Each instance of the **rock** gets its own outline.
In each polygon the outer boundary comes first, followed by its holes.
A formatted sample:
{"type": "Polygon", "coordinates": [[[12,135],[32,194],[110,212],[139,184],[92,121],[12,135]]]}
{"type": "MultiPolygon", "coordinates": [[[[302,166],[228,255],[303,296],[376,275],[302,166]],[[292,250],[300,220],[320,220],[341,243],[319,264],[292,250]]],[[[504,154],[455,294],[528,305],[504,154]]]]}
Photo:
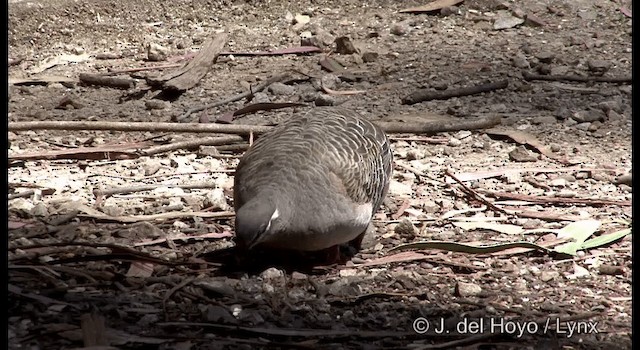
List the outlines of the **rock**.
{"type": "Polygon", "coordinates": [[[165,61],[167,57],[168,53],[168,49],[158,44],[154,43],[151,43],[146,46],[147,60],[150,61],[156,62],[161,61],[165,61]]]}
{"type": "Polygon", "coordinates": [[[551,125],[556,124],[557,120],[556,117],[550,116],[539,116],[541,117],[537,117],[533,118],[532,123],[532,124],[537,125],[543,124],[546,125],[551,125]]]}
{"type": "Polygon", "coordinates": [[[466,139],[472,135],[471,131],[466,130],[462,130],[458,132],[453,136],[456,138],[460,140],[466,139]]]}
{"type": "Polygon", "coordinates": [[[530,68],[530,64],[525,56],[521,55],[518,55],[514,57],[513,56],[511,60],[514,67],[524,69],[528,69],[530,68]]]}
{"type": "Polygon", "coordinates": [[[132,225],[131,228],[131,232],[135,232],[137,234],[142,237],[149,238],[156,238],[166,235],[161,229],[154,225],[148,222],[140,222],[132,225]]]}
{"type": "Polygon", "coordinates": [[[532,153],[523,146],[518,146],[513,150],[509,153],[509,157],[512,161],[521,162],[534,162],[538,160],[538,159],[536,155],[532,153]]]}
{"type": "Polygon", "coordinates": [[[525,25],[527,25],[533,27],[538,27],[547,26],[546,22],[539,17],[531,13],[528,13],[525,19],[525,25]]]}
{"type": "Polygon", "coordinates": [[[571,190],[565,189],[566,190],[562,190],[557,193],[556,192],[556,197],[565,198],[573,198],[577,196],[577,194],[576,192],[571,190]]]}
{"type": "Polygon", "coordinates": [[[320,42],[317,37],[313,35],[310,31],[304,31],[300,33],[300,45],[303,46],[311,46],[322,47],[321,43],[320,42]]]}
{"type": "Polygon", "coordinates": [[[602,75],[607,71],[609,70],[612,65],[612,62],[608,60],[603,60],[591,59],[587,61],[587,65],[590,71],[596,75],[602,75]]]}
{"type": "Polygon", "coordinates": [[[565,179],[561,178],[557,178],[550,181],[550,185],[556,187],[566,187],[567,183],[567,182],[565,179]]]}
{"type": "Polygon", "coordinates": [[[409,219],[405,218],[403,218],[396,226],[394,230],[394,231],[397,235],[405,237],[412,238],[415,236],[416,230],[415,226],[413,224],[409,219]]]}
{"type": "Polygon", "coordinates": [[[610,101],[606,101],[598,103],[597,106],[599,108],[605,113],[608,115],[611,111],[613,111],[617,113],[622,113],[623,109],[622,108],[622,103],[617,100],[608,100],[610,101]]]}
{"type": "Polygon", "coordinates": [[[272,83],[269,87],[269,90],[272,94],[277,95],[293,95],[295,92],[295,88],[292,86],[284,84],[280,82],[274,82],[276,83],[272,83]]]}
{"type": "Polygon", "coordinates": [[[547,271],[545,270],[541,272],[539,277],[541,281],[546,282],[550,281],[558,277],[559,275],[560,274],[556,271],[547,271]]]}
{"type": "Polygon", "coordinates": [[[536,58],[542,63],[551,63],[554,59],[556,54],[550,51],[542,51],[535,55],[536,58]]]}
{"type": "Polygon", "coordinates": [[[153,99],[155,100],[149,100],[145,101],[145,108],[148,110],[160,110],[168,108],[171,104],[167,101],[157,100],[153,99]]]}
{"type": "Polygon", "coordinates": [[[337,84],[340,82],[340,78],[337,76],[333,74],[326,74],[321,77],[320,82],[321,83],[319,88],[325,87],[331,89],[335,89],[337,88],[337,84]]]}
{"type": "Polygon", "coordinates": [[[200,146],[198,152],[199,155],[202,156],[218,156],[221,154],[220,153],[216,147],[217,146],[200,146]]]}
{"type": "Polygon", "coordinates": [[[461,145],[462,143],[463,142],[454,137],[451,137],[448,142],[447,145],[451,147],[456,147],[461,145]]]}
{"type": "Polygon", "coordinates": [[[274,267],[272,267],[263,271],[259,276],[265,280],[267,280],[280,279],[284,277],[284,272],[274,267]]]}
{"type": "Polygon", "coordinates": [[[551,67],[550,72],[548,72],[552,75],[557,75],[559,76],[568,74],[571,68],[572,67],[561,65],[559,66],[555,66],[551,67]]]}
{"type": "Polygon", "coordinates": [[[440,15],[444,16],[457,15],[461,14],[460,8],[457,6],[447,6],[440,9],[440,15]]]}
{"type": "Polygon", "coordinates": [[[125,211],[124,207],[115,205],[106,205],[101,208],[102,212],[107,215],[115,217],[120,216],[122,216],[125,212],[125,211]]]}
{"type": "Polygon", "coordinates": [[[331,106],[336,105],[336,100],[333,96],[325,94],[318,94],[314,102],[316,106],[331,106]]]}
{"type": "Polygon", "coordinates": [[[583,123],[581,123],[576,125],[576,128],[579,130],[587,131],[591,127],[591,123],[587,122],[583,123]]]}
{"type": "Polygon", "coordinates": [[[579,111],[575,113],[570,117],[579,123],[591,122],[596,121],[605,121],[605,115],[603,111],[594,109],[579,111]]]}
{"type": "Polygon", "coordinates": [[[357,53],[357,50],[353,44],[350,38],[349,38],[345,36],[342,36],[335,39],[336,48],[336,52],[340,54],[350,54],[357,53]]]}
{"type": "Polygon", "coordinates": [[[515,27],[524,23],[524,19],[516,17],[508,13],[504,13],[497,18],[496,19],[493,25],[493,30],[500,30],[507,29],[515,27]]]}
{"type": "Polygon", "coordinates": [[[30,211],[31,215],[35,217],[44,217],[49,215],[49,212],[46,205],[42,202],[37,202],[30,211]]]}
{"type": "Polygon", "coordinates": [[[258,92],[254,94],[252,99],[251,102],[254,103],[267,103],[271,102],[270,98],[269,97],[266,93],[262,92],[258,92]]]}
{"type": "Polygon", "coordinates": [[[578,13],[578,16],[583,19],[588,21],[595,20],[597,17],[597,12],[593,9],[587,7],[583,7],[578,13]]]}
{"type": "Polygon", "coordinates": [[[458,282],[455,289],[456,295],[460,296],[461,297],[468,297],[475,296],[479,295],[482,291],[482,289],[480,285],[473,283],[462,282],[458,282]]]}
{"type": "Polygon", "coordinates": [[[603,124],[599,121],[594,121],[589,127],[587,130],[591,132],[595,132],[599,130],[602,125],[603,124]]]}
{"type": "Polygon", "coordinates": [[[203,205],[206,207],[210,207],[214,210],[220,210],[225,211],[230,209],[229,205],[224,194],[224,191],[220,188],[216,188],[207,192],[203,205]]]}
{"type": "Polygon", "coordinates": [[[294,24],[298,24],[302,25],[306,24],[310,22],[310,16],[307,15],[297,14],[293,19],[292,23],[294,24]]]}
{"type": "Polygon", "coordinates": [[[144,173],[145,176],[150,176],[156,174],[162,167],[162,166],[161,162],[157,159],[147,159],[142,166],[144,173]]]}
{"type": "Polygon", "coordinates": [[[233,316],[229,310],[219,305],[208,305],[205,313],[204,317],[207,322],[226,323],[234,324],[237,323],[237,319],[233,316]]]}
{"type": "Polygon", "coordinates": [[[393,24],[390,30],[391,34],[399,36],[402,36],[407,34],[409,29],[408,30],[408,26],[405,23],[401,22],[399,23],[397,23],[393,24]]]}
{"type": "Polygon", "coordinates": [[[234,289],[230,285],[224,281],[218,279],[212,278],[207,278],[203,279],[198,279],[191,283],[207,291],[212,292],[219,295],[226,296],[234,296],[236,293],[234,289]]]}
{"type": "Polygon", "coordinates": [[[379,54],[376,52],[366,52],[362,54],[362,58],[363,62],[367,63],[374,62],[378,59],[379,54]]]}

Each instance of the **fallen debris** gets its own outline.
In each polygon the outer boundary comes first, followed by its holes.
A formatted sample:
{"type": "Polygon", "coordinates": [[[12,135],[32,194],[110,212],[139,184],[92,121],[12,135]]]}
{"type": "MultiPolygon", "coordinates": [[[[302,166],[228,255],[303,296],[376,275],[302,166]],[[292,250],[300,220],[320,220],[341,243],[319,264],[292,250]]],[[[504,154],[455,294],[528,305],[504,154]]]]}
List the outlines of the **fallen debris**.
{"type": "Polygon", "coordinates": [[[149,85],[160,86],[165,90],[181,92],[185,91],[197,85],[200,80],[208,73],[211,67],[216,61],[224,46],[227,40],[227,35],[224,33],[220,33],[203,44],[202,48],[191,61],[181,68],[157,78],[148,78],[149,85]]]}
{"type": "Polygon", "coordinates": [[[128,78],[120,78],[108,76],[97,74],[81,73],[79,76],[79,81],[87,85],[104,86],[121,89],[127,89],[135,87],[135,80],[128,78]]]}
{"type": "Polygon", "coordinates": [[[402,99],[402,104],[407,104],[409,105],[432,100],[442,100],[454,97],[459,97],[483,93],[506,88],[508,85],[508,80],[504,80],[496,82],[488,83],[467,87],[441,91],[436,91],[429,89],[421,89],[403,98],[402,99]]]}

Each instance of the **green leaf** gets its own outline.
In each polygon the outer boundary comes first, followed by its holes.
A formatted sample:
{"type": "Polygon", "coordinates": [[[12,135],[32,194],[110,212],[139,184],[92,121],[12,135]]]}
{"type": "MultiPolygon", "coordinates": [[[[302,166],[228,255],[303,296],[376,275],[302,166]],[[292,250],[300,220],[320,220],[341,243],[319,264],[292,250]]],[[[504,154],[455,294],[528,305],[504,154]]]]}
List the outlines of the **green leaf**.
{"type": "Polygon", "coordinates": [[[557,246],[554,250],[560,253],[576,256],[578,250],[582,248],[583,243],[599,229],[601,222],[597,220],[584,220],[582,221],[577,221],[569,224],[558,232],[558,238],[570,238],[574,241],[557,246]]]}
{"type": "Polygon", "coordinates": [[[581,249],[588,249],[603,246],[622,238],[631,233],[631,228],[625,229],[608,234],[599,236],[592,239],[586,241],[581,245],[581,249]]]}

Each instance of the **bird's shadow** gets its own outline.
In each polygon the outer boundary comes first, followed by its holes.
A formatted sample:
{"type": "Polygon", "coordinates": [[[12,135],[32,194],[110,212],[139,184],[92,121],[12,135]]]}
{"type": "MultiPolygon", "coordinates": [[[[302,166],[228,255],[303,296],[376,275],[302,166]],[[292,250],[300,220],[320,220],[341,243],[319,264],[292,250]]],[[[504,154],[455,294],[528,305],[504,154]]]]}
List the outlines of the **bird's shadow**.
{"type": "Polygon", "coordinates": [[[250,275],[256,275],[272,267],[283,270],[288,273],[297,272],[308,274],[323,274],[339,265],[343,264],[350,260],[356,252],[350,247],[340,247],[339,259],[327,259],[328,251],[308,252],[303,252],[291,250],[259,249],[249,250],[240,249],[236,246],[226,248],[217,250],[203,254],[198,257],[210,263],[220,264],[216,274],[227,276],[236,276],[240,274],[246,273],[250,275]]]}

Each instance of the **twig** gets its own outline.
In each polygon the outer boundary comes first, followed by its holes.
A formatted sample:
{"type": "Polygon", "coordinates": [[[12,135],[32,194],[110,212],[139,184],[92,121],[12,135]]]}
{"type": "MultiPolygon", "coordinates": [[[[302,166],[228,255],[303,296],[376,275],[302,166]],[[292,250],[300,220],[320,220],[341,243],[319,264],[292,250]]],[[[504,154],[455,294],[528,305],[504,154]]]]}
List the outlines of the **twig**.
{"type": "Polygon", "coordinates": [[[232,135],[228,136],[220,137],[211,137],[194,139],[176,142],[169,144],[151,147],[140,152],[144,155],[148,156],[180,149],[193,149],[202,146],[215,146],[244,141],[243,137],[232,135]]]}
{"type": "Polygon", "coordinates": [[[402,99],[402,104],[411,104],[438,99],[440,100],[457,97],[472,95],[506,88],[508,85],[508,80],[502,80],[502,81],[487,83],[473,86],[441,91],[436,91],[429,89],[421,89],[403,98],[402,99]]]}
{"type": "MultiPolygon", "coordinates": [[[[247,135],[251,133],[258,134],[272,130],[272,126],[232,124],[169,123],[163,122],[104,122],[82,121],[36,121],[32,122],[8,122],[8,131],[47,130],[94,130],[125,131],[129,132],[140,131],[182,133],[215,133],[247,135]]],[[[490,117],[448,122],[437,121],[413,124],[398,122],[373,122],[382,128],[386,133],[404,133],[427,134],[442,132],[488,128],[500,124],[501,116],[490,117]]]]}
{"type": "Polygon", "coordinates": [[[486,190],[482,190],[483,193],[494,198],[504,198],[547,204],[562,204],[573,205],[580,204],[596,206],[602,205],[625,206],[631,206],[631,201],[621,201],[601,199],[579,198],[550,197],[548,196],[533,196],[515,193],[499,192],[494,192],[486,190]]]}
{"type": "Polygon", "coordinates": [[[524,79],[528,81],[536,80],[555,81],[561,81],[584,82],[594,82],[617,83],[621,84],[628,83],[632,83],[632,77],[612,77],[592,76],[584,77],[586,76],[568,75],[541,75],[530,73],[526,71],[522,73],[524,79]]]}
{"type": "Polygon", "coordinates": [[[172,295],[180,289],[181,289],[190,284],[198,278],[196,277],[191,277],[184,280],[178,284],[176,285],[168,291],[167,292],[163,298],[162,302],[163,308],[165,315],[165,321],[168,321],[169,315],[167,312],[166,307],[166,303],[172,295]]]}
{"type": "Polygon", "coordinates": [[[155,175],[151,175],[140,177],[123,176],[119,175],[109,174],[91,174],[86,177],[98,177],[96,176],[114,178],[132,181],[140,181],[152,179],[157,179],[165,177],[177,177],[187,175],[207,174],[216,173],[223,173],[232,174],[236,171],[233,169],[211,169],[213,170],[201,171],[184,172],[178,173],[174,173],[155,175]]]}
{"type": "Polygon", "coordinates": [[[121,89],[128,89],[133,87],[135,83],[133,79],[125,78],[119,78],[97,74],[81,73],[80,72],[79,77],[80,82],[88,85],[105,86],[121,89]]]}
{"type": "Polygon", "coordinates": [[[501,123],[501,116],[490,116],[492,117],[475,118],[471,119],[447,121],[448,122],[436,121],[421,123],[391,122],[381,122],[377,121],[373,123],[378,125],[387,133],[403,133],[426,134],[433,134],[443,132],[489,128],[501,123]]]}
{"type": "Polygon", "coordinates": [[[194,184],[174,185],[157,184],[128,186],[105,189],[94,189],[92,193],[96,196],[107,196],[117,194],[131,193],[135,192],[146,191],[150,191],[160,187],[169,187],[185,189],[197,189],[214,188],[217,186],[213,183],[198,183],[194,184]]]}
{"type": "Polygon", "coordinates": [[[481,195],[469,187],[461,181],[453,174],[447,168],[444,173],[450,177],[463,187],[464,191],[470,195],[486,205],[493,210],[503,214],[510,215],[508,212],[503,209],[496,206],[481,195]]]}
{"type": "Polygon", "coordinates": [[[255,133],[264,133],[273,127],[254,125],[201,124],[195,123],[183,124],[160,122],[161,123],[149,122],[103,122],[81,121],[36,121],[34,122],[10,122],[8,126],[8,131],[47,130],[86,130],[135,131],[168,132],[176,133],[177,132],[202,133],[217,133],[247,135],[252,132],[255,133]]]}
{"type": "Polygon", "coordinates": [[[181,122],[188,118],[191,114],[199,112],[204,110],[213,108],[217,107],[233,102],[246,98],[253,96],[254,94],[263,90],[273,83],[285,80],[288,76],[288,74],[283,74],[268,78],[267,80],[260,84],[255,87],[251,88],[247,91],[230,97],[226,99],[202,106],[193,108],[188,110],[182,115],[176,118],[174,121],[181,122]]]}

